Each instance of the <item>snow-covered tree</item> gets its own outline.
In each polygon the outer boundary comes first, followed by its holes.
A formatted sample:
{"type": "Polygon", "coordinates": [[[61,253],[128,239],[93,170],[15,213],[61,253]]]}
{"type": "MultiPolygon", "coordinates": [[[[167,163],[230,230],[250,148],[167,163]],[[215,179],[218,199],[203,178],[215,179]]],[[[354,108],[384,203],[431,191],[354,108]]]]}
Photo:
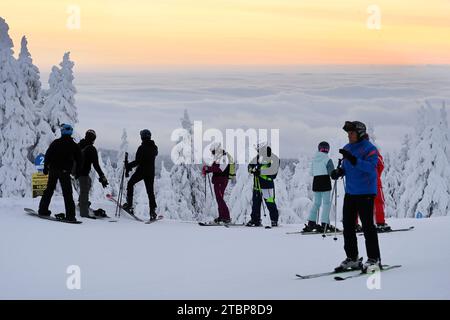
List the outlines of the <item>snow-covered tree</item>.
{"type": "Polygon", "coordinates": [[[68,123],[74,126],[78,121],[78,117],[74,97],[76,90],[73,84],[74,77],[73,74],[73,68],[74,64],[69,57],[70,53],[68,52],[64,54],[63,61],[60,63],[61,69],[55,66],[52,69],[49,79],[49,87],[48,94],[45,99],[43,110],[48,122],[51,127],[53,132],[56,132],[60,125],[64,123],[68,123]]]}
{"type": "Polygon", "coordinates": [[[183,130],[180,135],[172,152],[172,159],[175,163],[170,172],[173,187],[177,202],[179,206],[179,210],[183,210],[187,209],[192,215],[192,220],[202,220],[209,216],[215,216],[216,213],[205,212],[206,208],[212,208],[205,206],[204,183],[204,177],[202,177],[200,168],[194,164],[193,129],[193,124],[190,120],[186,109],[181,122],[183,130]]]}
{"type": "Polygon", "coordinates": [[[295,164],[294,173],[291,179],[289,190],[290,191],[289,198],[289,202],[291,206],[292,211],[294,214],[287,218],[288,222],[298,222],[306,220],[310,209],[312,205],[312,178],[310,174],[310,165],[311,161],[307,156],[299,157],[299,161],[295,164]]]}
{"type": "Polygon", "coordinates": [[[398,207],[399,215],[405,217],[414,217],[419,211],[426,217],[441,215],[446,215],[450,206],[450,162],[448,156],[449,141],[448,136],[448,125],[446,119],[446,111],[444,106],[441,110],[439,116],[431,106],[427,105],[419,110],[416,134],[413,139],[403,174],[404,179],[401,189],[405,191],[401,195],[398,207]]]}
{"type": "Polygon", "coordinates": [[[28,94],[33,103],[37,101],[41,90],[40,73],[38,68],[34,65],[29,51],[27,46],[28,42],[25,36],[23,36],[21,42],[21,49],[18,60],[19,67],[22,75],[24,79],[26,85],[28,89],[28,94]]]}
{"type": "Polygon", "coordinates": [[[237,223],[245,223],[249,221],[252,209],[253,180],[253,176],[248,172],[247,165],[243,164],[237,167],[236,172],[236,183],[231,192],[230,196],[227,200],[227,202],[232,220],[237,223]]]}
{"type": "Polygon", "coordinates": [[[9,28],[4,19],[0,17],[0,134],[0,149],[2,153],[0,160],[0,197],[15,196],[24,196],[30,191],[31,179],[31,174],[33,170],[33,165],[29,160],[31,149],[35,143],[36,136],[33,127],[32,102],[28,95],[28,90],[21,74],[17,61],[13,55],[13,43],[8,33],[9,28]]]}
{"type": "Polygon", "coordinates": [[[192,214],[186,210],[178,211],[179,207],[176,201],[176,197],[173,190],[171,176],[170,178],[170,173],[165,167],[164,161],[161,165],[161,172],[160,177],[155,183],[155,195],[158,207],[157,208],[157,213],[171,219],[190,220],[192,216],[192,214]]]}

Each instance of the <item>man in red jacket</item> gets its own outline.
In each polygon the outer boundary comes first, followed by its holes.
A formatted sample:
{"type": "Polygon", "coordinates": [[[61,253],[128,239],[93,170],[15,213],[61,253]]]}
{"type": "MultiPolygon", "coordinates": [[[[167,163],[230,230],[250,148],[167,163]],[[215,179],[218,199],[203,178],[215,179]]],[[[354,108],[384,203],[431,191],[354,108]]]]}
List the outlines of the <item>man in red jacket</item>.
{"type": "Polygon", "coordinates": [[[377,169],[377,195],[375,199],[374,209],[375,213],[375,218],[378,231],[388,231],[392,229],[387,225],[385,221],[385,206],[384,195],[382,185],[381,176],[384,169],[384,161],[379,151],[378,152],[378,161],[376,171],[377,169]]]}

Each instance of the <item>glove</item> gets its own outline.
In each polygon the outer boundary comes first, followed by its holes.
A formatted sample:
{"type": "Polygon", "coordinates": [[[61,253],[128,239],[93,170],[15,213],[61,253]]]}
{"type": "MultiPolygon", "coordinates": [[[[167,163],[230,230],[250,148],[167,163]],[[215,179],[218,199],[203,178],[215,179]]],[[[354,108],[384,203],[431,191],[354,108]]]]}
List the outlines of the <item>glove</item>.
{"type": "Polygon", "coordinates": [[[102,184],[103,188],[106,188],[108,185],[109,184],[105,176],[101,176],[99,179],[99,182],[102,184]]]}
{"type": "Polygon", "coordinates": [[[344,170],[341,168],[337,168],[332,171],[330,175],[333,180],[337,180],[338,179],[344,175],[344,170]]]}
{"type": "Polygon", "coordinates": [[[46,175],[48,175],[49,172],[48,167],[44,166],[43,170],[43,174],[46,175]]]}
{"type": "Polygon", "coordinates": [[[209,169],[209,167],[205,165],[202,167],[202,175],[205,176],[206,176],[207,173],[209,169]]]}
{"type": "Polygon", "coordinates": [[[350,160],[349,161],[352,165],[356,165],[357,161],[357,158],[348,151],[344,149],[340,149],[339,152],[340,153],[343,155],[344,159],[350,160]]]}
{"type": "Polygon", "coordinates": [[[260,168],[258,167],[260,166],[256,166],[251,169],[251,173],[257,176],[259,176],[261,172],[260,168]]]}

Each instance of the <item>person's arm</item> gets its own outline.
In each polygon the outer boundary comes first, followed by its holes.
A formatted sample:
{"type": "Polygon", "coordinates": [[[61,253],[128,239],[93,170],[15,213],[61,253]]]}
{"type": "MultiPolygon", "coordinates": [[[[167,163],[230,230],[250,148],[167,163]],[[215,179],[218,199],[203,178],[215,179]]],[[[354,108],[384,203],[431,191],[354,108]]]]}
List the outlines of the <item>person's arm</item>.
{"type": "Polygon", "coordinates": [[[104,175],[104,174],[99,164],[98,157],[98,153],[95,147],[93,145],[90,149],[91,157],[93,166],[97,173],[99,177],[103,177],[104,175]]]}
{"type": "Polygon", "coordinates": [[[141,164],[143,159],[142,146],[139,146],[137,151],[136,154],[135,161],[133,161],[128,164],[128,168],[131,169],[141,164]]]}
{"type": "Polygon", "coordinates": [[[377,150],[375,149],[370,149],[367,156],[365,159],[357,158],[357,162],[355,166],[355,168],[359,170],[364,172],[371,173],[375,171],[377,167],[378,159],[377,150]]]}
{"type": "Polygon", "coordinates": [[[80,176],[81,166],[82,156],[80,147],[74,141],[74,158],[76,171],[75,174],[76,177],[80,176]]]}
{"type": "Polygon", "coordinates": [[[279,172],[278,171],[280,165],[280,161],[278,157],[276,155],[272,154],[270,158],[270,166],[267,168],[262,168],[261,171],[261,175],[275,175],[279,172]]]}
{"type": "Polygon", "coordinates": [[[259,156],[257,156],[253,158],[248,165],[248,171],[249,173],[253,173],[255,168],[257,165],[257,157],[259,156]]]}
{"type": "Polygon", "coordinates": [[[331,173],[334,169],[334,165],[332,159],[329,159],[329,160],[326,167],[327,167],[328,176],[329,175],[331,175],[331,173]]]}
{"type": "Polygon", "coordinates": [[[48,148],[45,154],[44,159],[44,167],[43,172],[44,174],[48,174],[49,169],[52,161],[53,160],[54,150],[54,142],[52,142],[48,148]]]}

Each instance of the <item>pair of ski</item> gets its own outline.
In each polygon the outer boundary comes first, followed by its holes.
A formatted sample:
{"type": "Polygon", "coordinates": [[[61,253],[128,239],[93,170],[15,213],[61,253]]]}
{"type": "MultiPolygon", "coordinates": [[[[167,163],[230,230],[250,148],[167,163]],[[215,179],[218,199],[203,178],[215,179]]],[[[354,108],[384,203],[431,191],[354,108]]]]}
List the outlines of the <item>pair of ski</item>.
{"type": "MultiPolygon", "coordinates": [[[[136,221],[143,222],[146,224],[150,224],[158,221],[164,218],[163,217],[162,215],[157,216],[157,218],[153,220],[148,220],[146,221],[129,212],[126,210],[121,206],[118,207],[125,212],[130,216],[136,220],[136,221]]],[[[112,201],[113,202],[117,205],[118,205],[118,201],[110,194],[107,194],[106,196],[108,200],[112,201]]],[[[109,222],[115,222],[118,220],[112,220],[109,222]]]]}
{"type": "MultiPolygon", "coordinates": [[[[285,234],[292,234],[311,235],[318,235],[333,236],[335,235],[335,232],[326,232],[325,234],[322,232],[314,232],[316,231],[308,232],[300,231],[297,231],[293,232],[288,232],[285,234]]],[[[378,231],[378,234],[388,233],[397,232],[410,231],[414,229],[414,226],[411,226],[411,227],[399,229],[393,229],[386,231],[378,231]]],[[[340,231],[336,232],[337,235],[342,235],[343,233],[343,231],[340,231]]],[[[362,230],[361,232],[357,232],[358,235],[363,235],[363,234],[362,230]]]]}
{"type": "MultiPolygon", "coordinates": [[[[338,281],[342,281],[353,278],[356,278],[373,274],[374,273],[365,273],[358,269],[350,269],[346,270],[335,271],[320,273],[305,275],[296,274],[297,278],[297,279],[301,280],[310,279],[334,275],[334,280],[338,281]],[[354,271],[359,271],[358,273],[349,275],[350,276],[344,276],[344,274],[351,272],[356,272],[354,271]]],[[[401,265],[383,265],[381,270],[380,268],[374,272],[383,272],[401,267],[401,265]]]]}

